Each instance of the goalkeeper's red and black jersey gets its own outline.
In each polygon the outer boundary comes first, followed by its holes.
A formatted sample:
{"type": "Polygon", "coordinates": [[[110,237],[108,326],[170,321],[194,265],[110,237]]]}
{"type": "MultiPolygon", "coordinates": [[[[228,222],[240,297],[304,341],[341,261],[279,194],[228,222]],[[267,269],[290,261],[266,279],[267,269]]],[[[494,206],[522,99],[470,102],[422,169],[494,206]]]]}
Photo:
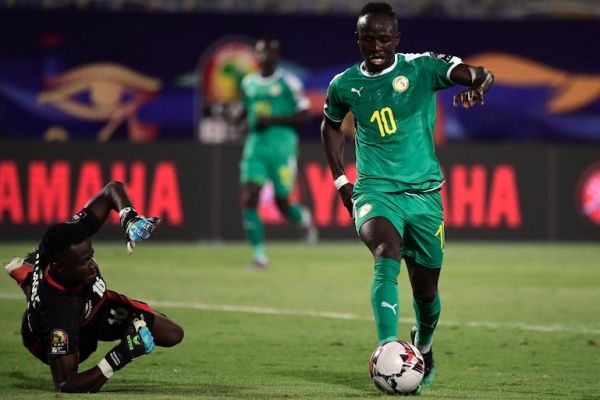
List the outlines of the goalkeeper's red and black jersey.
{"type": "Polygon", "coordinates": [[[98,276],[92,285],[85,287],[67,288],[58,283],[52,276],[49,270],[37,267],[34,271],[33,283],[27,309],[23,316],[22,327],[22,334],[28,348],[36,347],[35,353],[45,355],[45,359],[54,356],[78,353],[80,340],[85,340],[86,330],[90,331],[90,336],[95,336],[93,331],[98,328],[96,318],[104,320],[105,316],[100,316],[102,306],[107,299],[106,285],[102,277],[98,276]]]}
{"type": "MultiPolygon", "coordinates": [[[[25,261],[35,267],[31,277],[31,290],[26,311],[23,316],[21,332],[24,345],[40,360],[48,364],[49,357],[78,353],[80,363],[96,350],[98,341],[111,341],[120,339],[133,319],[138,318],[144,319],[147,325],[151,330],[154,320],[154,313],[151,307],[144,303],[107,289],[106,284],[99,272],[94,283],[85,287],[66,288],[56,281],[49,270],[44,256],[39,250],[29,254],[25,261]]],[[[74,223],[83,229],[87,236],[91,236],[99,230],[100,224],[96,215],[90,210],[84,208],[67,222],[74,223]]]]}

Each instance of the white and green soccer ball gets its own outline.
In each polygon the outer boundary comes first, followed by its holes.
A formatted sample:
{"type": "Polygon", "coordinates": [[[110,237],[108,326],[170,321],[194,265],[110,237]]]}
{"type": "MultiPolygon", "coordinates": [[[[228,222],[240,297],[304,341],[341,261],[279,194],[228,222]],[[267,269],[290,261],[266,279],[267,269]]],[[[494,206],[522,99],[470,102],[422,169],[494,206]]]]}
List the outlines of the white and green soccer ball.
{"type": "Polygon", "coordinates": [[[401,340],[394,340],[386,343],[376,348],[372,354],[369,363],[369,372],[375,386],[382,391],[391,394],[408,394],[414,392],[419,386],[423,378],[425,367],[423,357],[417,348],[408,342],[401,340]]]}

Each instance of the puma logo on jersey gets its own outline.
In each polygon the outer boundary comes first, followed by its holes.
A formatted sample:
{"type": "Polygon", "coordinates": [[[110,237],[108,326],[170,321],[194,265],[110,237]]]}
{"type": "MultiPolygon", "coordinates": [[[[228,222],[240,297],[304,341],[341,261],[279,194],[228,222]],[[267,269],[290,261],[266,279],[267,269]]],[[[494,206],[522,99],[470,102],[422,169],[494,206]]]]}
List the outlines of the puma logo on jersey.
{"type": "Polygon", "coordinates": [[[360,89],[352,88],[351,89],[351,93],[354,93],[358,94],[359,97],[361,97],[361,92],[363,88],[364,87],[360,87],[360,89]]]}
{"type": "Polygon", "coordinates": [[[389,308],[393,311],[394,315],[398,315],[397,314],[396,310],[397,304],[392,305],[389,303],[385,301],[382,301],[380,305],[381,307],[385,308],[389,308]]]}

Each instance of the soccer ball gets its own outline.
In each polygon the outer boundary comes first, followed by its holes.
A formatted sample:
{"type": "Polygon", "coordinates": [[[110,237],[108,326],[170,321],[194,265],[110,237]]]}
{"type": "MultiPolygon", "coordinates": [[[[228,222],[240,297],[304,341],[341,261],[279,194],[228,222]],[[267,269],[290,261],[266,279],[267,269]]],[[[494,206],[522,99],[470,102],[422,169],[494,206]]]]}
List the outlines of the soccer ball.
{"type": "Polygon", "coordinates": [[[369,369],[370,375],[376,387],[382,391],[391,394],[407,394],[417,389],[421,382],[424,374],[424,360],[418,349],[414,346],[402,340],[394,340],[386,343],[376,348],[372,354],[369,363],[369,369]]]}

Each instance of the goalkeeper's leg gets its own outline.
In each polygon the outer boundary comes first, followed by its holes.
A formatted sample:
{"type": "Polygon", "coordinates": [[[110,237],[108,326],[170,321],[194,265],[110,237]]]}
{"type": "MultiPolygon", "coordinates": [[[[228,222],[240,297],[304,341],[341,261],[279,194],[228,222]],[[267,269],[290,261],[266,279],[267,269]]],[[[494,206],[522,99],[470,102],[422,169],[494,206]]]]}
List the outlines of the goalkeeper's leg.
{"type": "Polygon", "coordinates": [[[116,340],[126,333],[122,330],[135,320],[143,320],[154,337],[154,342],[157,346],[166,347],[171,347],[176,345],[183,339],[184,333],[183,329],[177,324],[142,301],[136,300],[114,291],[107,290],[107,298],[100,313],[107,316],[103,319],[108,322],[102,330],[105,335],[101,340],[116,340]],[[120,310],[115,315],[114,310],[120,310]]]}
{"type": "Polygon", "coordinates": [[[15,257],[5,264],[5,270],[17,283],[23,291],[26,297],[29,297],[33,278],[33,273],[35,261],[39,252],[35,251],[28,254],[23,258],[19,257],[15,257]]]}
{"type": "Polygon", "coordinates": [[[177,345],[183,339],[184,333],[183,329],[177,324],[162,314],[155,312],[154,317],[154,322],[151,331],[154,338],[154,341],[157,346],[166,347],[171,347],[177,345]]]}

